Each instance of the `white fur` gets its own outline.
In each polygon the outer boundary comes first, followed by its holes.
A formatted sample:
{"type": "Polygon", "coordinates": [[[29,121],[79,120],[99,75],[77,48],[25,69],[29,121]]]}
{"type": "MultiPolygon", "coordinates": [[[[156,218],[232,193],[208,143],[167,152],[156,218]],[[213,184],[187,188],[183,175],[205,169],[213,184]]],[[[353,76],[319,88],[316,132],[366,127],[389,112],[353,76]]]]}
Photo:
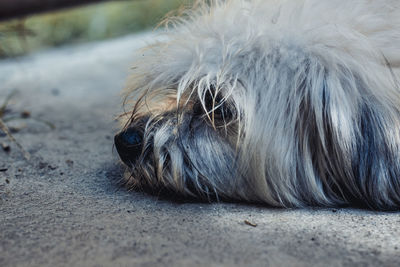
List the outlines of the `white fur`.
{"type": "Polygon", "coordinates": [[[235,128],[225,132],[222,143],[227,144],[235,151],[234,162],[227,166],[225,161],[214,164],[222,169],[199,179],[201,160],[217,162],[218,151],[207,151],[197,159],[190,158],[196,171],[185,172],[184,154],[179,145],[168,138],[181,122],[171,128],[172,119],[163,128],[151,127],[151,119],[147,126],[145,136],[155,138],[152,143],[157,175],[147,169],[145,177],[157,176],[164,186],[185,194],[192,193],[196,195],[206,187],[218,195],[229,198],[263,202],[275,206],[334,205],[349,203],[356,199],[375,208],[397,208],[400,202],[400,178],[391,176],[400,174],[390,164],[400,164],[400,91],[398,82],[400,63],[400,2],[396,0],[229,0],[203,4],[168,23],[165,40],[150,46],[140,54],[136,62],[127,97],[137,103],[133,121],[144,114],[154,117],[175,108],[159,106],[159,102],[173,99],[178,110],[190,109],[190,102],[201,101],[208,120],[213,124],[213,109],[208,111],[205,96],[213,85],[236,111],[235,128]],[[362,125],[370,125],[376,149],[383,143],[391,152],[376,152],[377,159],[371,160],[373,170],[365,178],[355,172],[357,157],[362,161],[361,147],[366,146],[367,138],[362,125]],[[193,179],[198,192],[185,188],[185,181],[193,179]],[[159,153],[168,153],[171,159],[170,167],[165,166],[165,154],[161,158],[159,153]],[[231,178],[225,177],[227,168],[236,170],[231,178]],[[365,110],[370,110],[371,116],[365,114],[365,110]],[[368,123],[363,124],[366,115],[368,123]]]}

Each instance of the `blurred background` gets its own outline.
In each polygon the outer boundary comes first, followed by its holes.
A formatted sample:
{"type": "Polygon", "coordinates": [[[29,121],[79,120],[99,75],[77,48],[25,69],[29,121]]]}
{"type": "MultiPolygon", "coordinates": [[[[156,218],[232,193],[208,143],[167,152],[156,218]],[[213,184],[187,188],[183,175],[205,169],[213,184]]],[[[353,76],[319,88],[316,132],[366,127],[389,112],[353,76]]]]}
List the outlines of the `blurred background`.
{"type": "Polygon", "coordinates": [[[38,14],[16,19],[0,20],[0,59],[20,56],[52,47],[62,46],[67,44],[88,42],[107,39],[125,35],[141,31],[150,30],[156,26],[168,13],[188,5],[194,1],[186,0],[127,0],[123,1],[109,1],[87,5],[83,5],[72,8],[64,9],[38,14]]]}

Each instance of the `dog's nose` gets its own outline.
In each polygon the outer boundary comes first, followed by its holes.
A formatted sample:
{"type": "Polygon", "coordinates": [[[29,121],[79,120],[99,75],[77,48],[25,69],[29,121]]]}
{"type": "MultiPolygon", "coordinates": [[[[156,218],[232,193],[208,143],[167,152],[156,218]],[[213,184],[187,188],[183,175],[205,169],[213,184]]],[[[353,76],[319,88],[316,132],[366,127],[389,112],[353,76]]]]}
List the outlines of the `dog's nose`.
{"type": "Polygon", "coordinates": [[[122,161],[129,166],[133,164],[141,154],[142,148],[143,136],[142,132],[132,127],[123,131],[115,136],[114,140],[117,151],[122,161]]]}

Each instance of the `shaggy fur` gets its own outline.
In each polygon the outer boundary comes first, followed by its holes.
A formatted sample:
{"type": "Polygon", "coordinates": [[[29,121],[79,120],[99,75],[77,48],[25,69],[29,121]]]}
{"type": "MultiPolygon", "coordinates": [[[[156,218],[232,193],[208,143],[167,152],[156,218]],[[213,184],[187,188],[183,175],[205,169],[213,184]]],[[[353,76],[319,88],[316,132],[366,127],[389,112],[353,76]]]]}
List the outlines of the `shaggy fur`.
{"type": "Polygon", "coordinates": [[[126,100],[132,105],[123,118],[127,125],[116,138],[117,149],[128,168],[126,183],[132,187],[149,187],[157,190],[164,188],[186,196],[192,196],[207,200],[219,198],[263,203],[279,207],[359,205],[384,210],[400,208],[400,89],[399,85],[400,51],[400,5],[398,0],[217,0],[207,4],[199,4],[179,17],[167,22],[166,38],[148,47],[139,54],[127,90],[126,100]]]}

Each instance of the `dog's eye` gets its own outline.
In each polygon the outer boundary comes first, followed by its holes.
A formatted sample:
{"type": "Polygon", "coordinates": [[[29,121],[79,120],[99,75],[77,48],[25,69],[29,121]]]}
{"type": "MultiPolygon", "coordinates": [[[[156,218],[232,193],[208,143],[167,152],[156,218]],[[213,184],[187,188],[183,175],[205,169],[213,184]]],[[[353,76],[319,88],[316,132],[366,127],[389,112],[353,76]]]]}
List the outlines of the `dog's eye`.
{"type": "Polygon", "coordinates": [[[220,120],[224,122],[228,122],[233,119],[233,114],[231,110],[230,105],[228,100],[223,98],[222,94],[220,92],[216,93],[215,87],[211,85],[210,89],[205,91],[204,98],[204,107],[201,100],[197,101],[193,107],[193,111],[195,115],[203,115],[214,116],[215,119],[220,120]]]}

